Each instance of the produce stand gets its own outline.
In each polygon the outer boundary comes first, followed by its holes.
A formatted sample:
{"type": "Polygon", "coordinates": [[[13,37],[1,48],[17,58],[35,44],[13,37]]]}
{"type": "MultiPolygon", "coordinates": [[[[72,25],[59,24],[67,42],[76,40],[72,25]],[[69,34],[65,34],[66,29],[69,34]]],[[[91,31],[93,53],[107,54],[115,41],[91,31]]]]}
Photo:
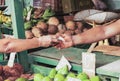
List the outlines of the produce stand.
{"type": "MultiPolygon", "coordinates": [[[[26,72],[27,71],[33,71],[31,72],[35,73],[39,72],[42,73],[46,75],[48,75],[48,74],[52,68],[56,67],[62,55],[64,55],[68,60],[71,63],[72,67],[72,71],[78,73],[82,72],[82,64],[81,60],[82,60],[81,56],[82,52],[86,52],[88,50],[86,49],[73,47],[65,49],[59,50],[53,47],[48,47],[50,48],[41,49],[36,51],[30,52],[28,53],[27,51],[19,52],[17,55],[16,61],[23,65],[26,72]],[[30,68],[29,66],[30,64],[30,68]]],[[[11,7],[12,15],[11,13],[12,21],[12,25],[13,29],[9,29],[4,27],[4,28],[2,31],[0,27],[0,29],[1,31],[6,32],[10,34],[12,34],[17,38],[24,39],[25,37],[24,28],[23,23],[24,25],[22,13],[23,7],[23,0],[9,0],[7,3],[9,2],[12,6],[11,7]]],[[[120,57],[116,56],[114,56],[106,55],[100,52],[94,52],[96,55],[96,74],[100,76],[103,80],[104,81],[118,81],[118,75],[117,76],[113,74],[109,75],[109,72],[107,72],[104,70],[99,67],[101,67],[107,64],[115,61],[120,59],[120,57]],[[107,74],[102,74],[102,72],[104,72],[107,74]]],[[[2,54],[0,54],[0,64],[6,64],[7,62],[8,61],[4,60],[4,55],[2,54]]],[[[26,1],[28,0],[24,0],[26,1]]]]}
{"type": "MultiPolygon", "coordinates": [[[[73,47],[61,50],[59,50],[55,48],[51,47],[51,48],[44,49],[39,51],[29,53],[29,63],[30,61],[32,71],[36,72],[40,72],[45,74],[46,76],[48,72],[49,74],[50,69],[56,66],[58,63],[62,55],[64,55],[69,61],[72,65],[72,71],[80,73],[78,72],[82,72],[82,66],[81,59],[82,61],[81,54],[82,52],[86,52],[87,50],[88,49],[77,48],[73,47]]],[[[120,57],[107,55],[103,54],[99,52],[94,52],[96,55],[96,72],[98,73],[95,73],[99,75],[100,72],[105,72],[107,71],[101,71],[99,72],[98,70],[100,69],[98,68],[104,65],[120,59],[120,57]]],[[[103,77],[105,81],[107,81],[107,79],[111,80],[112,81],[118,81],[118,77],[117,80],[113,80],[114,77],[116,77],[112,75],[111,77],[105,77],[105,75],[101,76],[103,75],[100,75],[102,79],[103,77]]],[[[106,74],[107,76],[107,73],[106,74]]]]}

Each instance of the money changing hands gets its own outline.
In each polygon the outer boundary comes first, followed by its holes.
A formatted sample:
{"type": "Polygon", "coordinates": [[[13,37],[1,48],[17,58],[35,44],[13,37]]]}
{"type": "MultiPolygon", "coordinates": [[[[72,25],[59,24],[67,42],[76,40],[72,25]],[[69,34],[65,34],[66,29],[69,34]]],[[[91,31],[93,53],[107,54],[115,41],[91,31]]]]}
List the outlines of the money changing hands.
{"type": "Polygon", "coordinates": [[[53,46],[59,49],[62,49],[67,48],[73,46],[73,40],[71,35],[64,34],[56,36],[57,38],[57,42],[53,42],[53,46]]]}

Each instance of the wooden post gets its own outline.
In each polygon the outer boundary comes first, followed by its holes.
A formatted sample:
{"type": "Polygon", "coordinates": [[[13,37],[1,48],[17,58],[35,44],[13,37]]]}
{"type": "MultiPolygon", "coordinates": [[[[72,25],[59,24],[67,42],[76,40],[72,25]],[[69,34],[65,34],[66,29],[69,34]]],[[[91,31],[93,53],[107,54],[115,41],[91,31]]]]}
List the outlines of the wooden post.
{"type": "MultiPolygon", "coordinates": [[[[11,14],[12,22],[13,34],[16,38],[23,39],[25,38],[24,21],[23,20],[23,0],[10,0],[11,6],[11,14]]],[[[18,62],[23,65],[23,66],[26,72],[27,70],[28,72],[29,67],[28,66],[28,60],[27,51],[22,51],[24,52],[19,52],[17,55],[18,62]]]]}

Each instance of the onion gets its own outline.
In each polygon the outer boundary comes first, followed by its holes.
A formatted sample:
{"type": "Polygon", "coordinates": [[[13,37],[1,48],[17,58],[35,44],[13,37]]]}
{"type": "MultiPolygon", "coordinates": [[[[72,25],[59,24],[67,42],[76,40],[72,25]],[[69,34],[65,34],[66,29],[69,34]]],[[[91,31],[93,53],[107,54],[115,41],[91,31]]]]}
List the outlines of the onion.
{"type": "Polygon", "coordinates": [[[51,25],[57,25],[55,26],[59,25],[59,21],[58,18],[54,17],[50,17],[48,21],[48,24],[51,25]]]}

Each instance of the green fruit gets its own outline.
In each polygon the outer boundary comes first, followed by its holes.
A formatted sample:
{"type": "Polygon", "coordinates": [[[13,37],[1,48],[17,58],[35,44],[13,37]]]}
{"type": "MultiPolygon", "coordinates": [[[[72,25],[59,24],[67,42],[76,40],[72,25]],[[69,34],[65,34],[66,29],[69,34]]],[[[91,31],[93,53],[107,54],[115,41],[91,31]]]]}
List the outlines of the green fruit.
{"type": "Polygon", "coordinates": [[[56,69],[52,69],[49,74],[48,76],[51,78],[54,78],[57,72],[56,69]]]}
{"type": "Polygon", "coordinates": [[[90,78],[90,81],[101,81],[99,77],[100,76],[94,76],[90,78]]]}
{"type": "Polygon", "coordinates": [[[42,81],[53,81],[47,76],[45,77],[44,77],[42,81]]]}
{"type": "Polygon", "coordinates": [[[55,81],[64,81],[65,78],[64,75],[60,74],[56,74],[54,80],[55,81]]]}
{"type": "Polygon", "coordinates": [[[65,77],[64,81],[68,81],[67,77],[66,79],[65,77]]]}
{"type": "Polygon", "coordinates": [[[34,74],[34,81],[42,81],[42,80],[44,77],[42,74],[38,73],[36,74],[34,74]]]}
{"type": "Polygon", "coordinates": [[[23,77],[17,79],[14,81],[29,81],[25,78],[21,78],[23,77]]]}
{"type": "Polygon", "coordinates": [[[88,77],[86,73],[82,72],[83,73],[79,73],[77,76],[78,79],[83,80],[88,79],[88,77]]]}
{"type": "Polygon", "coordinates": [[[67,76],[68,77],[76,78],[76,77],[75,73],[69,72],[67,76]]]}
{"type": "Polygon", "coordinates": [[[65,66],[59,69],[58,72],[59,74],[63,74],[64,75],[68,74],[68,72],[69,70],[67,65],[65,65],[65,66]]]}
{"type": "Polygon", "coordinates": [[[91,81],[88,79],[84,80],[82,81],[91,81]]]}

